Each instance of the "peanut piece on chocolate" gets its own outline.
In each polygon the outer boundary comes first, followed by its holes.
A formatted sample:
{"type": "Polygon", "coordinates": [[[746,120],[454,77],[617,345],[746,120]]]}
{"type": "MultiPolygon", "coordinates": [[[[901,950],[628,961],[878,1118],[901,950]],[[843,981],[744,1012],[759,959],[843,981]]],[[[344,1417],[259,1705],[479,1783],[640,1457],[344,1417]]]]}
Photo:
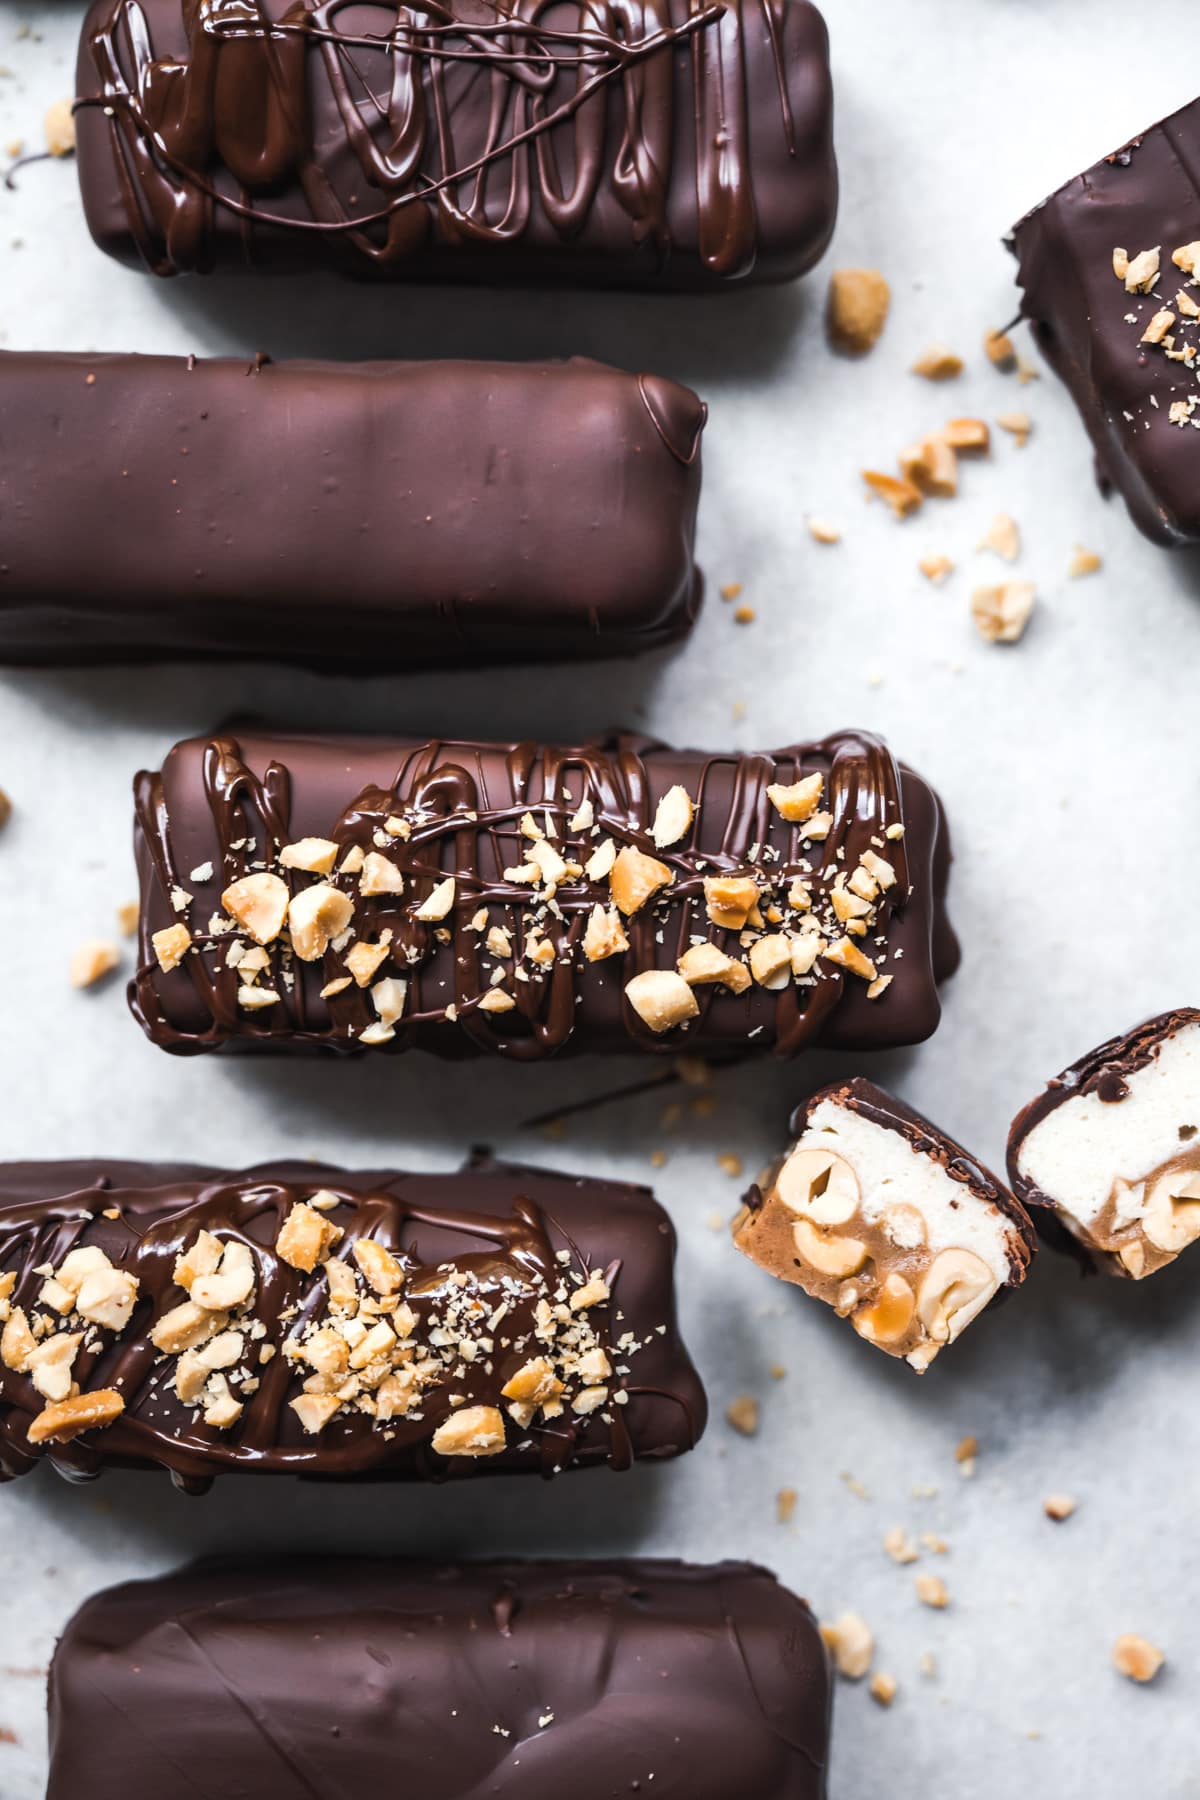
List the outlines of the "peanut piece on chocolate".
{"type": "Polygon", "coordinates": [[[354,909],[351,897],[328,883],[318,883],[293,897],[288,908],[288,923],[293,951],[300,959],[307,962],[315,961],[323,956],[331,940],[341,935],[352,922],[354,909]]]}
{"type": "Polygon", "coordinates": [[[625,995],[635,1012],[654,1033],[661,1034],[699,1015],[699,1006],[687,981],[675,971],[653,969],[645,971],[632,978],[625,986],[625,995]]]}
{"type": "Polygon", "coordinates": [[[274,941],[282,930],[288,912],[289,894],[286,883],[277,875],[266,871],[241,877],[226,888],[221,897],[222,906],[257,944],[264,946],[274,941]]]}
{"type": "Polygon", "coordinates": [[[435,1431],[432,1438],[432,1448],[438,1454],[448,1457],[462,1456],[475,1458],[496,1455],[505,1449],[505,1429],[503,1416],[496,1407],[480,1405],[463,1408],[449,1416],[435,1431]]]}

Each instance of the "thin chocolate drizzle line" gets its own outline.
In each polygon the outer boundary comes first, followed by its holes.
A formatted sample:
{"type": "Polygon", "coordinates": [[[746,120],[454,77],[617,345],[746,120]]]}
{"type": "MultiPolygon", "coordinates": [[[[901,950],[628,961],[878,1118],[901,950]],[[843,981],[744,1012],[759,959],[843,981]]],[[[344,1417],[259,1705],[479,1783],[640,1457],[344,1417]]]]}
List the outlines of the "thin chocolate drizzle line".
{"type": "Polygon", "coordinates": [[[442,22],[415,28],[415,8],[387,3],[396,26],[385,34],[342,33],[335,23],[342,8],[371,0],[296,0],[280,20],[268,20],[254,0],[227,14],[184,0],[190,52],[186,61],[156,60],[145,13],[135,0],[116,0],[106,22],[95,26],[89,45],[101,92],[77,102],[107,114],[130,230],[147,264],[160,274],[209,265],[214,212],[219,207],[243,220],[248,250],[254,225],[343,235],[368,262],[387,265],[409,255],[424,241],[433,212],[446,240],[502,241],[523,235],[531,217],[535,169],[540,209],[559,236],[571,237],[588,217],[604,172],[608,109],[587,104],[620,77],[625,123],[608,171],[611,190],[629,215],[634,243],[653,242],[663,257],[671,248],[667,219],[675,48],[691,43],[699,252],[704,264],[722,276],[744,275],[756,260],[757,220],[752,190],[743,43],[746,5],[761,8],[776,72],[782,128],[791,157],[797,146],[782,54],[780,0],[724,0],[671,21],[674,0],[587,0],[580,12],[604,22],[576,33],[543,26],[538,15],[555,0],[517,0],[515,15],[468,23],[434,1],[418,10],[442,22]],[[307,91],[309,49],[316,50],[362,178],[388,198],[374,211],[348,215],[315,155],[307,91]],[[487,65],[492,89],[488,137],[480,155],[457,164],[444,64],[487,65]],[[294,178],[310,210],[308,218],[266,211],[252,196],[284,185],[294,178]],[[395,65],[385,107],[354,60],[355,48],[389,56],[395,65]],[[551,134],[574,120],[574,187],[565,191],[551,134]],[[489,203],[489,173],[505,158],[511,161],[507,199],[498,218],[489,203]],[[225,105],[217,122],[217,87],[222,74],[240,86],[238,105],[225,105]],[[203,169],[222,160],[242,193],[225,192],[203,169]],[[575,90],[553,107],[548,97],[559,76],[578,70],[575,90]],[[427,173],[420,165],[436,139],[441,173],[427,173]],[[363,120],[364,102],[374,114],[384,145],[363,120]],[[254,122],[240,138],[229,123],[232,117],[254,122]],[[133,74],[123,73],[122,42],[133,74]]]}
{"type": "MultiPolygon", "coordinates": [[[[877,935],[886,938],[889,920],[909,895],[909,873],[903,838],[884,841],[885,828],[903,818],[898,768],[886,745],[864,733],[845,733],[769,756],[713,756],[700,771],[692,845],[660,849],[653,841],[651,783],[644,756],[658,745],[629,735],[570,751],[523,741],[507,751],[508,804],[487,804],[483,747],[434,739],[407,752],[390,788],[367,787],[327,832],[338,845],[337,866],[351,847],[370,852],[388,817],[415,811],[410,838],[389,838],[389,853],[404,878],[403,895],[366,898],[353,887],[357,938],[374,943],[391,930],[390,960],[409,983],[409,1002],[395,1029],[394,1050],[408,1046],[420,1026],[445,1019],[447,999],[428,1005],[421,980],[436,947],[435,926],[415,919],[412,910],[449,873],[456,883],[451,929],[458,1028],[477,1046],[528,1062],[560,1050],[575,1030],[578,948],[592,907],[611,903],[607,886],[580,878],[562,884],[555,897],[561,917],[541,926],[557,950],[551,969],[508,984],[525,1035],[514,1034],[482,1011],[481,935],[469,925],[478,908],[499,909],[519,958],[526,912],[542,904],[535,890],[492,872],[525,861],[519,821],[527,811],[556,820],[559,844],[581,797],[591,798],[599,833],[669,865],[675,878],[665,895],[674,936],[672,968],[695,931],[711,934],[704,906],[704,876],[747,868],[752,848],[767,844],[775,821],[766,788],[774,781],[793,781],[814,762],[829,763],[825,797],[833,822],[824,844],[805,843],[800,825],[789,827],[787,855],[765,866],[774,877],[803,873],[815,884],[814,857],[831,873],[852,871],[860,850],[883,840],[897,880],[878,902],[877,935]],[[724,814],[719,848],[709,849],[703,832],[715,808],[706,804],[706,786],[725,763],[735,768],[734,797],[724,814]],[[575,775],[583,776],[583,795],[564,803],[562,786],[575,775]]],[[[325,1029],[309,1021],[302,966],[278,988],[285,1023],[237,1011],[238,976],[211,935],[199,928],[192,936],[202,953],[184,959],[212,1023],[202,1032],[176,1033],[162,1015],[152,966],[140,967],[131,991],[134,1012],[160,1043],[203,1050],[232,1036],[269,1041],[280,1036],[351,1052],[374,1014],[368,990],[354,985],[329,999],[325,1029]],[[196,971],[216,950],[216,967],[196,971]]],[[[212,739],[204,753],[204,788],[222,857],[223,884],[244,873],[251,859],[231,847],[251,835],[270,864],[289,834],[290,783],[286,769],[272,763],[261,782],[246,765],[235,737],[212,739]]],[[[846,975],[822,959],[803,987],[791,982],[775,996],[775,1047],[786,1057],[812,1042],[843,996],[846,975]]],[[[175,880],[160,777],[142,777],[135,786],[138,815],[165,898],[175,880]]],[[[635,974],[660,965],[661,909],[650,904],[624,922],[630,948],[607,966],[621,965],[621,990],[635,974]]],[[[653,1045],[660,1042],[623,998],[622,1019],[632,1041],[653,1045]]],[[[700,1012],[692,1034],[699,1039],[718,992],[711,986],[696,993],[700,1012]]],[[[333,950],[326,953],[322,984],[342,972],[333,950]]]]}
{"type": "MultiPolygon", "coordinates": [[[[427,1447],[438,1424],[451,1413],[447,1392],[462,1391],[468,1403],[502,1405],[500,1390],[511,1353],[497,1350],[491,1375],[481,1360],[424,1392],[419,1418],[390,1420],[384,1433],[363,1416],[339,1416],[317,1436],[285,1444],[288,1402],[299,1389],[301,1373],[283,1354],[283,1344],[325,1313],[328,1294],[319,1272],[305,1277],[277,1256],[274,1240],[293,1205],[320,1185],[339,1199],[330,1217],[345,1229],[338,1253],[360,1238],[375,1238],[391,1249],[406,1270],[404,1296],[419,1318],[445,1301],[447,1268],[474,1275],[480,1292],[508,1300],[509,1336],[531,1338],[537,1301],[555,1290],[571,1265],[585,1282],[591,1271],[580,1245],[557,1217],[517,1192],[509,1216],[419,1204],[394,1191],[349,1191],[321,1170],[312,1184],[233,1177],[191,1187],[132,1192],[133,1208],[107,1182],[57,1200],[5,1206],[0,1268],[19,1271],[12,1304],[29,1309],[38,1299],[46,1263],[56,1267],[81,1242],[99,1242],[116,1265],[138,1275],[140,1295],[128,1327],[114,1339],[107,1331],[97,1352],[80,1345],[72,1373],[83,1390],[115,1386],[125,1398],[126,1412],[107,1430],[42,1450],[27,1443],[24,1430],[44,1405],[28,1377],[0,1367],[0,1477],[27,1472],[44,1453],[71,1479],[90,1480],[107,1464],[152,1462],[167,1467],[186,1492],[203,1492],[215,1474],[242,1466],[293,1474],[381,1472],[398,1449],[415,1454],[422,1478],[445,1479],[447,1468],[427,1447]],[[265,1321],[277,1354],[264,1366],[257,1363],[258,1343],[250,1338],[242,1361],[261,1379],[256,1393],[237,1392],[245,1411],[227,1433],[205,1425],[194,1407],[179,1402],[167,1385],[174,1365],[150,1341],[154,1321],[186,1297],[174,1282],[175,1260],[203,1228],[248,1247],[255,1264],[255,1293],[243,1319],[231,1315],[228,1329],[245,1331],[254,1317],[265,1321]],[[421,1263],[420,1228],[491,1242],[495,1249],[421,1263]],[[559,1263],[552,1238],[569,1253],[570,1264],[559,1263]]],[[[622,1406],[611,1401],[603,1414],[571,1416],[526,1429],[520,1442],[536,1445],[544,1476],[572,1463],[586,1434],[596,1441],[607,1416],[607,1462],[618,1471],[630,1467],[636,1454],[622,1406]]],[[[622,1354],[613,1346],[623,1260],[614,1256],[602,1270],[612,1298],[589,1314],[597,1339],[614,1366],[622,1354]]],[[[674,1402],[683,1414],[684,1446],[696,1442],[698,1425],[683,1394],[644,1383],[635,1392],[674,1402]]],[[[626,1390],[626,1380],[613,1377],[613,1392],[626,1390]]],[[[645,1340],[651,1324],[638,1322],[638,1335],[645,1340]]]]}

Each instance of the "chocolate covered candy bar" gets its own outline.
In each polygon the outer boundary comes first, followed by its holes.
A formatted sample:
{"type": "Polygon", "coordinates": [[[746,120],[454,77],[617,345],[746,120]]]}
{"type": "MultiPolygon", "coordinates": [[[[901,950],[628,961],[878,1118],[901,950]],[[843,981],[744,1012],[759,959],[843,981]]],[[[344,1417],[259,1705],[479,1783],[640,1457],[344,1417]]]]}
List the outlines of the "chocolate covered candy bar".
{"type": "Polygon", "coordinates": [[[762,1569],[738,1562],[702,1567],[663,1561],[434,1565],[308,1558],[300,1562],[200,1564],[172,1576],[115,1587],[89,1600],[66,1627],[50,1673],[50,1777],[46,1800],[151,1800],[178,1791],[183,1769],[190,1800],[281,1800],[285,1794],[320,1800],[383,1793],[437,1800],[606,1800],[635,1793],[694,1800],[824,1800],[832,1687],[822,1642],[809,1608],[762,1569]]]}
{"type": "Polygon", "coordinates": [[[1163,1268],[1200,1237],[1200,1010],[1183,1008],[1159,1016],[1099,1046],[1056,1077],[1014,1120],[1009,1136],[1008,1173],[1016,1194],[1031,1209],[1039,1230],[1060,1247],[1072,1249],[1090,1267],[1137,1281],[1163,1268]]]}
{"type": "Polygon", "coordinates": [[[648,1190],[616,1182],[580,1179],[478,1157],[458,1174],[412,1175],[278,1163],[235,1174],[195,1168],[97,1162],[0,1164],[0,1476],[24,1475],[44,1455],[69,1479],[88,1479],[106,1467],[167,1468],[178,1486],[201,1492],[223,1471],[435,1480],[488,1471],[557,1473],[560,1469],[672,1456],[692,1447],[706,1423],[705,1395],[676,1330],[672,1278],[674,1232],[648,1190]]]}
{"type": "Polygon", "coordinates": [[[939,1020],[938,982],[958,960],[942,903],[950,853],[936,795],[874,738],[850,732],[771,753],[704,756],[628,735],[580,746],[240,735],[186,741],[136,783],[136,850],[141,882],[140,962],[129,992],[134,1013],[157,1045],[182,1054],[230,1046],[392,1053],[415,1046],[455,1056],[488,1050],[526,1061],[565,1051],[769,1049],[787,1056],[817,1041],[842,1048],[907,1044],[927,1037],[939,1020]]]}
{"type": "Polygon", "coordinates": [[[78,167],[87,220],[99,246],[162,276],[226,266],[295,269],[326,267],[373,278],[612,284],[703,289],[736,279],[777,280],[803,274],[822,254],[832,233],[837,197],[827,30],[809,0],[654,0],[634,8],[557,3],[502,12],[481,0],[417,6],[368,0],[95,0],[84,25],[78,67],[78,167]]]}
{"type": "Polygon", "coordinates": [[[955,1141],[897,1099],[862,1078],[817,1092],[791,1119],[796,1141],[760,1184],[751,1189],[733,1230],[736,1247],[761,1267],[833,1306],[865,1340],[923,1372],[1003,1290],[1021,1285],[1037,1241],[1028,1215],[1006,1188],[955,1141]]]}
{"type": "Polygon", "coordinates": [[[1019,262],[1022,308],[1047,359],[1068,386],[1090,435],[1101,475],[1120,490],[1139,529],[1168,546],[1200,541],[1200,393],[1195,382],[1200,340],[1200,100],[1178,111],[1061,188],[1014,227],[1011,243],[1019,262]]]}
{"type": "Polygon", "coordinates": [[[542,364],[199,361],[194,358],[0,353],[0,660],[17,663],[217,655],[364,668],[632,653],[684,635],[698,610],[702,585],[692,556],[705,408],[691,391],[656,376],[626,374],[586,360],[542,364]]]}

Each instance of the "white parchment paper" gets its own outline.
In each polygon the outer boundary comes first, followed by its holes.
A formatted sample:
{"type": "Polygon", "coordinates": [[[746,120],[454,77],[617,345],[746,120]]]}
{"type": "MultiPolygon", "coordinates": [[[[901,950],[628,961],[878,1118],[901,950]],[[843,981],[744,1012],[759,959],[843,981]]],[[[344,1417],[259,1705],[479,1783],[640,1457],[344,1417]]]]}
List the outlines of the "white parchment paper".
{"type": "MultiPolygon", "coordinates": [[[[1062,179],[1194,95],[1180,14],[1165,32],[1118,0],[831,0],[844,206],[829,265],[802,286],[712,300],[361,290],[329,281],[156,283],[108,264],[87,240],[70,164],[35,165],[0,195],[0,344],[10,347],[380,356],[589,354],[691,381],[711,403],[701,537],[711,596],[693,641],[678,655],[635,665],[356,681],[241,667],[0,675],[0,782],[16,806],[0,847],[0,1158],[104,1154],[246,1163],[282,1153],[429,1168],[452,1166],[472,1141],[550,1164],[646,1179],[655,1148],[669,1153],[654,1179],[681,1232],[681,1310],[715,1410],[705,1443],[678,1466],[628,1477],[351,1492],[239,1479],[197,1503],[151,1477],[114,1477],[75,1491],[46,1472],[0,1494],[0,1797],[33,1800],[45,1783],[43,1673],[62,1623],[94,1588],[217,1549],[366,1549],[407,1554],[640,1552],[765,1561],[823,1613],[862,1611],[901,1690],[889,1713],[840,1683],[833,1764],[834,1800],[875,1795],[1179,1800],[1200,1794],[1196,1368],[1200,1250],[1144,1287],[1091,1282],[1045,1252],[1025,1293],[981,1323],[923,1379],[865,1346],[829,1312],[743,1263],[710,1221],[732,1215],[740,1188],[715,1159],[740,1154],[748,1176],[780,1146],[794,1101],[847,1064],[759,1065],[720,1077],[714,1116],[664,1125],[662,1093],[582,1115],[556,1144],[521,1126],[535,1113],[653,1072],[632,1060],[543,1068],[172,1060],[147,1045],[126,1013],[120,985],[74,994],[66,964],[80,939],[115,933],[114,907],[131,897],[130,776],[182,736],[247,711],[295,726],[564,734],[626,722],[702,746],[778,744],[852,723],[880,731],[941,788],[957,838],[952,908],[966,951],[938,1037],[919,1051],[861,1062],[998,1165],[1008,1119],[1049,1074],[1111,1032],[1196,995],[1200,564],[1153,548],[1096,492],[1084,430],[1052,376],[1023,388],[983,362],[980,336],[1015,310],[1004,228],[1062,179]],[[961,495],[902,526],[862,500],[858,473],[946,418],[1026,407],[1036,423],[1027,449],[1000,438],[990,461],[964,465],[961,495]],[[1039,609],[1021,646],[990,648],[972,632],[968,593],[1007,567],[972,550],[996,510],[1016,516],[1039,609]],[[860,366],[832,358],[820,330],[825,277],[833,263],[880,265],[895,288],[882,345],[860,366]],[[1140,1630],[1168,1652],[1154,1687],[1137,1690],[1110,1669],[1112,1640],[1140,1630]],[[950,1553],[897,1568],[880,1545],[891,1525],[943,1534],[950,1553]],[[963,380],[938,389],[905,372],[935,338],[969,358],[963,380]],[[912,1579],[921,1567],[945,1577],[952,1605],[937,1615],[917,1605],[912,1579]],[[746,1441],[722,1417],[739,1392],[761,1400],[761,1431],[746,1441]],[[957,559],[954,579],[935,591],[914,566],[929,549],[957,559]],[[1066,580],[1076,541],[1103,554],[1100,576],[1066,580]],[[809,511],[841,523],[843,543],[820,548],[804,530],[809,511]],[[1067,1525],[1043,1518],[1042,1498],[1064,1488],[1080,1501],[1067,1525]],[[716,590],[735,581],[758,618],[739,627],[716,590]],[[981,1442],[976,1476],[964,1481],[952,1453],[967,1432],[981,1442]],[[800,1495],[791,1525],[775,1522],[781,1486],[800,1495]]],[[[0,139],[39,147],[44,108],[69,92],[81,4],[0,0],[0,139]]]]}

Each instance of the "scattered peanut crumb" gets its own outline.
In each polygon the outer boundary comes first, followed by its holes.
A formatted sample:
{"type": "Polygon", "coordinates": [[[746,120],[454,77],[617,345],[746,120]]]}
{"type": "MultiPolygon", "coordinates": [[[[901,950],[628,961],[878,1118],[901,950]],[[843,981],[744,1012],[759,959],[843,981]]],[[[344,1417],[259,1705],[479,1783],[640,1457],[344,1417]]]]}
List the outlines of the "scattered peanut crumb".
{"type": "Polygon", "coordinates": [[[942,553],[927,555],[918,561],[918,570],[934,585],[941,585],[953,573],[955,566],[954,561],[942,553]]]}
{"type": "Polygon", "coordinates": [[[786,1377],[787,1371],[783,1364],[777,1363],[773,1363],[769,1369],[769,1373],[772,1379],[778,1381],[782,1380],[786,1377]]]}
{"type": "Polygon", "coordinates": [[[708,1227],[714,1234],[722,1232],[725,1228],[726,1222],[725,1215],[719,1211],[714,1209],[707,1215],[706,1222],[708,1227]]]}
{"type": "Polygon", "coordinates": [[[721,599],[728,602],[737,599],[743,591],[742,583],[734,582],[723,585],[719,590],[721,599]]]}
{"type": "Polygon", "coordinates": [[[835,1663],[838,1673],[850,1680],[858,1680],[867,1674],[874,1654],[874,1638],[864,1619],[856,1613],[847,1612],[831,1623],[820,1623],[820,1634],[835,1663]]]}
{"type": "Polygon", "coordinates": [[[78,948],[71,959],[69,975],[71,986],[78,989],[90,987],[99,982],[119,965],[120,957],[117,947],[108,940],[89,940],[78,948]]]}
{"type": "Polygon", "coordinates": [[[1077,1508],[1077,1503],[1073,1497],[1065,1494],[1056,1493],[1047,1497],[1044,1503],[1044,1511],[1047,1517],[1057,1522],[1062,1522],[1069,1518],[1077,1508]]]}
{"type": "Polygon", "coordinates": [[[743,1436],[753,1436],[757,1433],[759,1421],[759,1406],[757,1400],[745,1393],[736,1397],[726,1409],[726,1417],[729,1424],[743,1436]]]}
{"type": "Polygon", "coordinates": [[[977,545],[978,550],[990,550],[1009,562],[1015,561],[1020,553],[1020,538],[1019,529],[1015,521],[1010,515],[998,513],[993,518],[986,532],[977,545]]]}
{"type": "Polygon", "coordinates": [[[976,1459],[979,1453],[979,1445],[977,1437],[972,1434],[963,1437],[955,1448],[955,1461],[961,1464],[976,1459]]]}
{"type": "Polygon", "coordinates": [[[1113,1649],[1113,1665],[1119,1673],[1140,1684],[1148,1683],[1154,1679],[1165,1662],[1165,1654],[1140,1634],[1124,1634],[1117,1639],[1113,1649]]]}
{"type": "Polygon", "coordinates": [[[864,1484],[850,1472],[842,1471],[840,1477],[848,1490],[858,1498],[864,1500],[869,1500],[869,1494],[864,1484]]]}
{"type": "Polygon", "coordinates": [[[1032,421],[1028,413],[1022,410],[1014,410],[996,416],[996,423],[1016,439],[1018,447],[1024,447],[1032,431],[1032,421]]]}
{"type": "Polygon", "coordinates": [[[76,131],[72,99],[64,98],[52,104],[44,116],[44,131],[47,149],[50,155],[57,158],[67,157],[76,149],[76,131]]]}
{"type": "Polygon", "coordinates": [[[1040,371],[1023,356],[1017,355],[1017,372],[1020,385],[1025,386],[1032,382],[1040,380],[1040,371]]]}
{"type": "Polygon", "coordinates": [[[21,138],[17,137],[9,140],[5,146],[5,152],[8,157],[15,160],[21,156],[24,148],[24,144],[21,138]]]}
{"type": "Polygon", "coordinates": [[[650,1153],[649,1160],[651,1166],[656,1169],[664,1167],[668,1160],[667,1152],[660,1148],[656,1148],[650,1153]]]}
{"type": "Polygon", "coordinates": [[[977,630],[988,642],[1015,643],[1023,636],[1035,604],[1036,590],[1031,582],[1010,582],[999,586],[976,589],[972,596],[972,614],[977,630]]]}
{"type": "Polygon", "coordinates": [[[890,291],[888,283],[879,270],[848,268],[834,271],[829,285],[826,316],[828,334],[835,347],[852,354],[864,354],[873,348],[883,331],[890,306],[890,291]]]}
{"type": "Polygon", "coordinates": [[[923,503],[923,495],[913,482],[877,470],[863,470],[862,477],[874,495],[884,500],[897,518],[903,519],[920,508],[923,503]]]}
{"type": "Polygon", "coordinates": [[[127,902],[120,905],[116,910],[116,915],[119,928],[123,935],[128,937],[134,935],[138,929],[139,917],[139,907],[137,902],[127,902]]]}
{"type": "Polygon", "coordinates": [[[943,429],[942,435],[946,443],[957,452],[989,451],[991,438],[989,426],[985,420],[969,417],[950,419],[943,429]]]}
{"type": "Polygon", "coordinates": [[[916,360],[912,366],[911,372],[931,381],[943,381],[956,378],[962,373],[964,365],[961,358],[944,346],[934,345],[926,349],[916,360]]]}
{"type": "Polygon", "coordinates": [[[740,1176],[743,1172],[744,1165],[741,1157],[733,1153],[723,1153],[717,1155],[716,1160],[717,1164],[725,1174],[733,1178],[740,1176]]]}
{"type": "Polygon", "coordinates": [[[949,1603],[949,1597],[944,1581],[938,1576],[927,1574],[920,1574],[915,1579],[915,1588],[918,1599],[923,1605],[938,1610],[945,1609],[949,1603]]]}
{"type": "Polygon", "coordinates": [[[757,616],[754,608],[748,605],[741,605],[736,608],[733,616],[735,621],[740,624],[748,624],[754,622],[757,616]]]}
{"type": "Polygon", "coordinates": [[[873,1676],[869,1685],[869,1691],[873,1699],[883,1707],[890,1707],[896,1697],[898,1685],[894,1677],[880,1670],[873,1676]]]}
{"type": "Polygon", "coordinates": [[[816,542],[826,545],[835,545],[841,541],[841,530],[830,521],[818,516],[813,516],[808,519],[808,529],[811,536],[816,542]]]}
{"type": "Polygon", "coordinates": [[[779,1490],[776,1497],[777,1520],[781,1524],[788,1524],[793,1517],[798,1500],[798,1492],[794,1488],[784,1487],[779,1490]]]}
{"type": "Polygon", "coordinates": [[[883,1540],[884,1550],[891,1559],[902,1566],[919,1560],[919,1553],[916,1547],[908,1537],[903,1527],[897,1525],[888,1531],[883,1540]]]}
{"type": "Polygon", "coordinates": [[[1085,577],[1099,571],[1102,566],[1102,559],[1098,554],[1076,544],[1068,568],[1068,577],[1074,579],[1085,577]]]}
{"type": "Polygon", "coordinates": [[[1016,365],[1016,352],[1012,340],[1004,331],[990,330],[984,333],[983,346],[985,354],[992,365],[1001,370],[1010,370],[1016,365]]]}
{"type": "Polygon", "coordinates": [[[933,1653],[929,1651],[924,1651],[919,1660],[919,1671],[924,1679],[935,1679],[937,1671],[936,1659],[933,1653]]]}

